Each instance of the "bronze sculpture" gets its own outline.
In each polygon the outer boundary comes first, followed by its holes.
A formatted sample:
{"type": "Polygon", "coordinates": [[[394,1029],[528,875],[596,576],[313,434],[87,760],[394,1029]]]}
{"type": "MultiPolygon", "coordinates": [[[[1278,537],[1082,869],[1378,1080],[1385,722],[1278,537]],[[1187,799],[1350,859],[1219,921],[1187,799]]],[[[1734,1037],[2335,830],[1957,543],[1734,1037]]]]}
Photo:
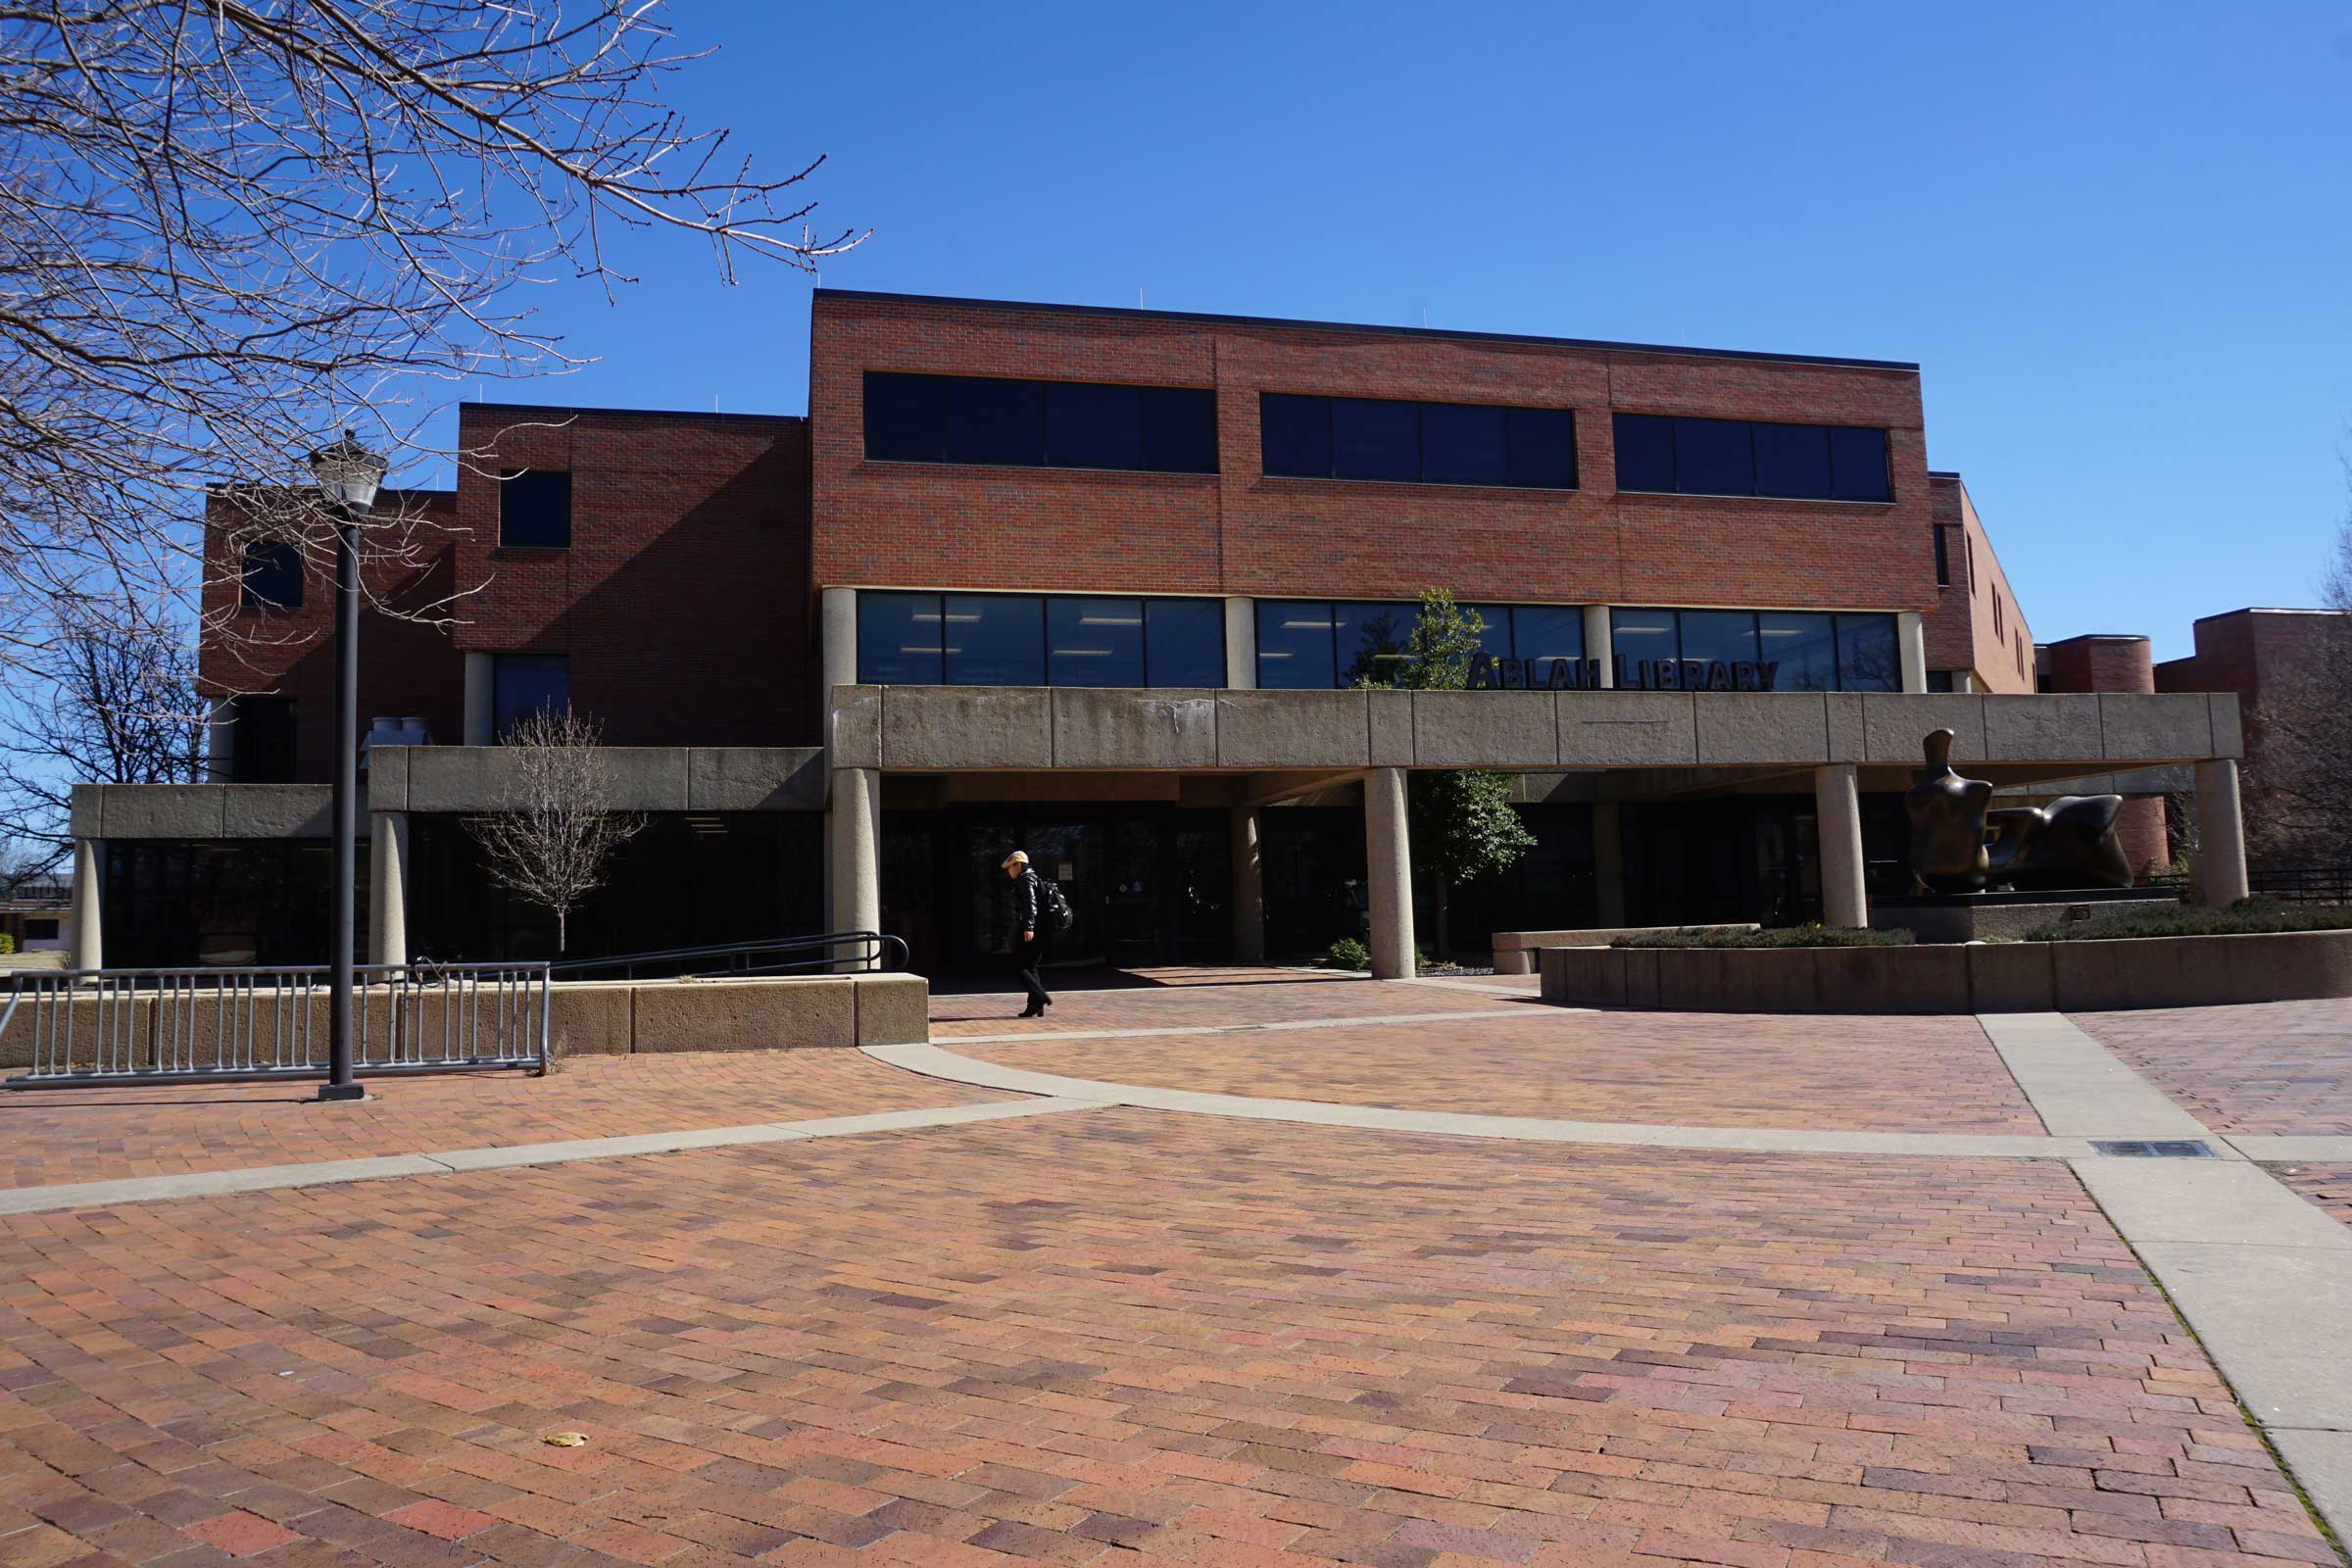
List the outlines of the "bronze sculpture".
{"type": "Polygon", "coordinates": [[[1904,799],[1911,825],[1911,859],[1915,877],[1922,890],[1950,893],[1978,892],[1998,883],[2022,890],[2132,886],[2130,863],[2113,830],[2123,803],[2120,796],[2060,797],[2045,808],[2025,807],[1986,811],[1993,788],[1986,782],[1962,778],[1948,763],[1953,731],[1940,728],[1925,738],[1926,770],[1904,799]],[[1984,841],[1988,825],[1995,834],[1989,848],[1984,841]]]}

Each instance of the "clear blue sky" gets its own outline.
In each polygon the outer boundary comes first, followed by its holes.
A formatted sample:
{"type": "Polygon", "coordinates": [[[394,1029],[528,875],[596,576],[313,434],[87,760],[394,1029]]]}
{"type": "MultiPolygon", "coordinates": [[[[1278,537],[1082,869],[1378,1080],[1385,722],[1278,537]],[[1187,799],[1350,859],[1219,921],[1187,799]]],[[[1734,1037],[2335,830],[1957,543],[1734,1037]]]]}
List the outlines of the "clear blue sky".
{"type": "MultiPolygon", "coordinates": [[[[693,0],[672,9],[683,38],[722,52],[671,80],[673,101],[774,168],[822,150],[821,215],[877,232],[823,272],[829,286],[1118,305],[1323,318],[1909,360],[1923,365],[1932,466],[1964,472],[2038,637],[2145,630],[2162,658],[2187,652],[2192,618],[2249,604],[2306,605],[2347,496],[2343,466],[2352,400],[2352,203],[2347,203],[2352,15],[2339,5],[2021,7],[1248,4],[1172,7],[778,6],[771,0],[693,0]]],[[[808,280],[773,267],[721,288],[705,251],[674,237],[631,251],[644,279],[612,305],[566,283],[538,301],[594,367],[566,380],[487,389],[490,398],[795,413],[806,409],[808,280]]]]}

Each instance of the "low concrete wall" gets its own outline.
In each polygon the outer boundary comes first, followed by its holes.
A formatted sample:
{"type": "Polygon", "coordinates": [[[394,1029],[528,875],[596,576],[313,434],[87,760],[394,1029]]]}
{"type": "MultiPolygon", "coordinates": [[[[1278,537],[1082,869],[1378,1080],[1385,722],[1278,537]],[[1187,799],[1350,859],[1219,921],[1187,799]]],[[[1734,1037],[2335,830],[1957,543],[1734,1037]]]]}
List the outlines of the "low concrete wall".
{"type": "MultiPolygon", "coordinates": [[[[549,1005],[551,1049],[560,1055],[849,1047],[928,1042],[926,979],[910,973],[712,980],[566,983],[554,987],[549,1005]]],[[[158,1013],[151,999],[140,997],[126,1015],[111,1006],[110,1036],[142,1066],[156,1062],[158,1013]]],[[[31,1003],[27,1000],[0,1041],[0,1069],[22,1069],[32,1065],[31,1003]]],[[[200,1060],[210,1055],[215,1010],[207,1002],[172,1011],[186,1037],[176,1043],[200,1060]]],[[[265,1043],[280,1031],[296,1038],[306,1019],[277,1017],[281,1005],[295,1013],[297,1004],[265,992],[256,999],[251,1025],[265,1043]]],[[[74,1039],[86,1047],[98,1025],[98,999],[84,995],[73,1001],[74,1039]]],[[[326,1031],[324,996],[315,997],[307,1021],[317,1054],[323,1055],[326,1031]]],[[[379,1040],[389,1017],[380,992],[359,1024],[379,1040]]],[[[436,999],[422,998],[423,1023],[429,1035],[437,1026],[436,999]]]]}
{"type": "Polygon", "coordinates": [[[1542,998],[1560,1004],[1677,1010],[1877,1014],[2108,1010],[2194,1006],[2352,996],[2352,930],[2095,941],[1826,949],[1637,949],[1547,947],[1541,950],[1542,998]]]}
{"type": "Polygon", "coordinates": [[[1759,928],[1755,923],[1669,927],[1620,928],[1504,932],[1494,933],[1492,939],[1495,971],[1504,974],[1525,974],[1534,972],[1533,953],[1540,949],[1557,947],[1606,947],[1620,937],[1679,929],[1713,931],[1752,931],[1759,928]]]}

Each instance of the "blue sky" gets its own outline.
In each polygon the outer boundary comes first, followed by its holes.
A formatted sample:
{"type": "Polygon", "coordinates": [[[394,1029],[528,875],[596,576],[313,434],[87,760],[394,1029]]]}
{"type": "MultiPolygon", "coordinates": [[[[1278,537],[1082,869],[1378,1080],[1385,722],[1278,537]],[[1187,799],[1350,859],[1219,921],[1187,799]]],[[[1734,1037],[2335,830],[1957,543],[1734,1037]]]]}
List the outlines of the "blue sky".
{"type": "MultiPolygon", "coordinates": [[[[2346,201],[2352,18],[2341,6],[1409,6],[1385,3],[1039,8],[694,0],[671,13],[684,40],[722,51],[670,80],[671,101],[775,170],[821,150],[821,217],[876,230],[865,246],[824,268],[829,286],[1159,308],[1448,327],[1908,360],[1924,366],[1931,464],[1965,473],[2037,636],[2144,630],[2162,658],[2188,652],[2192,618],[2249,604],[2307,605],[2346,496],[2352,401],[2352,204],[2346,201]]],[[[565,380],[484,388],[490,398],[791,413],[806,408],[808,279],[772,267],[721,287],[705,251],[674,237],[634,243],[626,260],[645,277],[612,303],[568,282],[540,291],[547,318],[601,363],[565,380]]]]}

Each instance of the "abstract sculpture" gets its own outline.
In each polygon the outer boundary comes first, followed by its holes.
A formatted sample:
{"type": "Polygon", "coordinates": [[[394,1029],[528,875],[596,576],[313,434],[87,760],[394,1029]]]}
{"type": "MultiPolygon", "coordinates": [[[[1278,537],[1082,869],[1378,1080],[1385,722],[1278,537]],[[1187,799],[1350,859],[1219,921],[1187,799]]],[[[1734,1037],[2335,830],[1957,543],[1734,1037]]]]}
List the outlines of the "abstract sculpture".
{"type": "Polygon", "coordinates": [[[1977,892],[1995,884],[2037,890],[2099,887],[2129,888],[2132,882],[2129,861],[2113,831],[2123,802],[2120,796],[2060,797],[2045,808],[2016,808],[1987,812],[1992,785],[1960,777],[1948,763],[1953,731],[1940,728],[1925,738],[1926,770],[1904,799],[1911,825],[1911,859],[1915,876],[1922,889],[1948,893],[1977,892]],[[1989,849],[1984,840],[1988,825],[1995,835],[1989,849]]]}

